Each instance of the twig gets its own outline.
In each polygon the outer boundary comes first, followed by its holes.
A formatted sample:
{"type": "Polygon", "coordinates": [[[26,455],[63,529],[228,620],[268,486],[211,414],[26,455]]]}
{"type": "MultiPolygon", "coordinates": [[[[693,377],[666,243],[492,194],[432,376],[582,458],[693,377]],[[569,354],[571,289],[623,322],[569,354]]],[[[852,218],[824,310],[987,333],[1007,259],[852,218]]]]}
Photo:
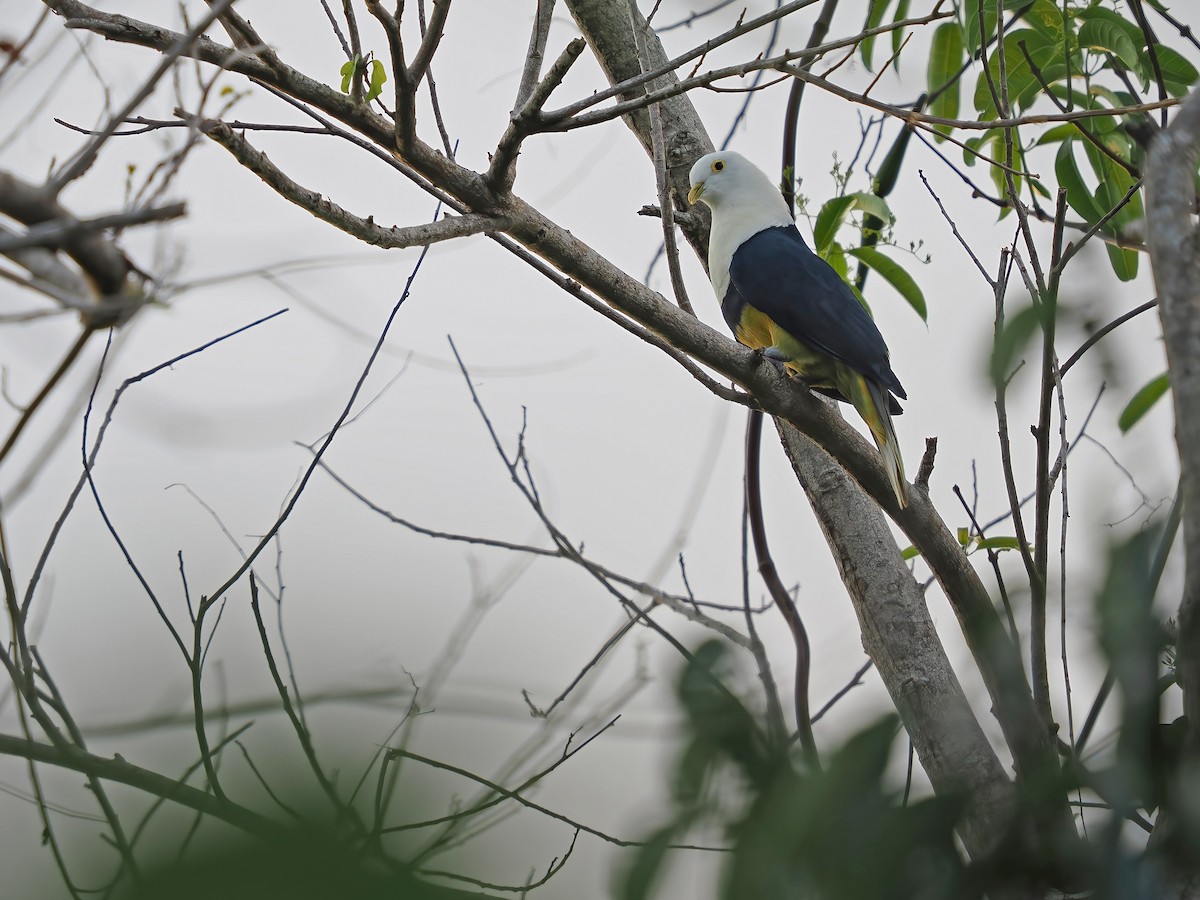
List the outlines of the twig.
{"type": "MultiPolygon", "coordinates": [[[[616,846],[627,847],[644,846],[643,841],[621,839],[581,823],[526,798],[517,790],[507,789],[477,774],[453,765],[408,751],[390,750],[388,756],[410,759],[428,766],[455,774],[482,785],[504,799],[510,799],[543,815],[616,846]]],[[[667,845],[668,849],[716,852],[727,852],[727,847],[672,843],[667,845]]],[[[382,833],[391,833],[409,829],[413,826],[402,825],[384,828],[382,833]]]]}
{"type": "Polygon", "coordinates": [[[997,282],[990,276],[970,245],[959,231],[955,222],[947,212],[940,198],[929,184],[923,170],[918,170],[919,177],[929,193],[935,201],[943,217],[950,226],[953,234],[990,287],[995,291],[997,282]]]}
{"type": "Polygon", "coordinates": [[[539,78],[553,16],[555,0],[538,0],[529,42],[512,112],[516,113],[526,105],[539,78]]]}
{"type": "MultiPolygon", "coordinates": [[[[674,211],[675,205],[672,198],[668,172],[661,108],[656,104],[650,106],[651,135],[652,153],[667,263],[674,296],[679,307],[687,313],[695,315],[686,287],[679,261],[678,247],[675,235],[674,211]]],[[[630,0],[630,23],[634,33],[640,68],[648,68],[648,56],[645,45],[649,38],[650,26],[639,27],[636,0],[630,0]]]]}
{"type": "Polygon", "coordinates": [[[385,249],[400,249],[421,246],[481,233],[504,231],[512,226],[512,220],[499,217],[471,214],[448,217],[433,222],[403,227],[386,227],[376,224],[373,217],[362,218],[349,212],[326,198],[320,193],[300,185],[225,123],[208,121],[201,124],[202,130],[218,144],[227,149],[241,165],[257,175],[280,196],[340,230],[366,243],[385,249]]]}
{"type": "Polygon", "coordinates": [[[35,397],[21,410],[21,414],[0,450],[0,463],[6,457],[29,422],[45,400],[73,364],[94,332],[84,328],[66,355],[35,397]]]}
{"type": "Polygon", "coordinates": [[[450,0],[433,0],[433,11],[427,28],[409,69],[407,75],[410,84],[415,88],[425,76],[442,38],[451,3],[450,0]]]}
{"type": "Polygon", "coordinates": [[[366,830],[356,814],[339,797],[336,787],[323,770],[317,758],[310,731],[300,719],[277,666],[260,609],[256,580],[252,574],[249,580],[252,611],[270,673],[280,697],[281,704],[290,721],[300,743],[306,759],[318,783],[340,817],[347,817],[361,832],[366,830]]]}
{"type": "Polygon", "coordinates": [[[1137,316],[1154,309],[1157,305],[1157,298],[1141,304],[1107,323],[1088,337],[1060,368],[1060,375],[1064,376],[1071,367],[1090,349],[1104,337],[1121,325],[1137,316]]]}
{"type": "Polygon", "coordinates": [[[839,701],[854,688],[862,684],[862,678],[875,664],[869,658],[855,673],[848,682],[831,697],[811,718],[814,723],[820,719],[839,701]]]}
{"type": "Polygon", "coordinates": [[[425,245],[422,250],[405,284],[403,291],[393,307],[346,403],[327,435],[313,455],[313,459],[300,479],[291,497],[275,521],[235,571],[221,586],[208,596],[206,603],[212,605],[247,572],[290,515],[326,451],[349,416],[369,375],[402,305],[409,296],[414,282],[428,253],[429,245],[425,245]]]}
{"type": "Polygon", "coordinates": [[[164,51],[158,64],[142,85],[119,111],[110,117],[108,124],[46,183],[46,190],[50,196],[57,196],[66,185],[79,178],[91,167],[103,146],[125,120],[155,89],[162,78],[180,57],[188,55],[192,46],[214,22],[224,14],[232,4],[233,0],[210,0],[211,9],[195,26],[180,36],[170,48],[164,51]]]}
{"type": "Polygon", "coordinates": [[[759,573],[790,631],[796,651],[794,690],[794,702],[799,740],[807,762],[814,769],[820,769],[820,759],[813,734],[808,695],[811,664],[811,651],[807,631],[793,601],[779,577],[769,550],[763,518],[760,478],[761,441],[763,413],[752,411],[748,414],[745,447],[745,489],[749,522],[759,573]]]}
{"type": "Polygon", "coordinates": [[[569,42],[545,75],[536,85],[523,105],[511,114],[509,124],[501,137],[493,154],[485,179],[496,193],[503,194],[510,191],[515,180],[515,165],[522,141],[530,134],[539,129],[543,118],[542,110],[552,93],[561,83],[570,69],[585,49],[586,43],[581,37],[569,42]]]}

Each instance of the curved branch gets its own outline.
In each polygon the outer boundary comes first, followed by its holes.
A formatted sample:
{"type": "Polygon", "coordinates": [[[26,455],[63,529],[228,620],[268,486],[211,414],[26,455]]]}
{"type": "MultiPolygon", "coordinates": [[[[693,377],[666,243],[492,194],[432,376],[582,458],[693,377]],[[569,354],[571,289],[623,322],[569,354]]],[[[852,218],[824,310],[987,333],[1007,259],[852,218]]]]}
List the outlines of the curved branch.
{"type": "Polygon", "coordinates": [[[210,120],[200,123],[200,129],[215,142],[226,149],[243,166],[258,176],[281,197],[309,212],[315,217],[368,244],[387,249],[396,249],[422,246],[480,233],[503,232],[512,224],[510,220],[485,215],[467,214],[407,227],[377,225],[373,217],[360,217],[344,209],[318,192],[305,187],[294,180],[273,163],[266,154],[254,147],[224,122],[210,120]]]}

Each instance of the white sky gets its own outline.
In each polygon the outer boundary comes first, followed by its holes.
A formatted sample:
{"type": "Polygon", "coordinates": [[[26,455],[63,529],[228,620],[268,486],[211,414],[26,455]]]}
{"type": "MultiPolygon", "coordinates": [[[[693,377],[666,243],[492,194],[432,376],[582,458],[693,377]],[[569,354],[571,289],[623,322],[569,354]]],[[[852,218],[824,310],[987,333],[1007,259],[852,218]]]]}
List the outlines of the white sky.
{"type": "MultiPolygon", "coordinates": [[[[512,451],[526,409],[529,460],[553,521],[599,563],[679,591],[678,567],[661,567],[681,549],[699,599],[738,604],[743,411],[718,401],[667,358],[614,327],[480,236],[432,249],[363,394],[372,397],[413,359],[401,378],[334,442],[326,461],[374,503],[428,528],[548,545],[493,449],[446,343],[451,334],[506,446],[512,451]]],[[[188,219],[162,232],[133,231],[123,241],[132,260],[152,273],[179,257],[185,281],[309,260],[318,263],[198,289],[138,316],[98,392],[102,407],[122,379],[285,305],[291,312],[130,389],[118,410],[95,472],[107,509],[160,598],[184,624],[177,555],[182,550],[193,597],[215,589],[239,560],[187,485],[247,547],[268,527],[310,456],[297,445],[325,434],[344,403],[418,253],[367,249],[279,199],[212,143],[189,158],[170,195],[188,201],[188,219]]],[[[318,472],[281,534],[286,627],[303,689],[396,685],[429,677],[473,597],[513,574],[513,555],[419,537],[387,523],[318,472]]],[[[975,250],[992,270],[1014,231],[916,140],[894,196],[897,242],[923,241],[931,266],[903,256],[929,301],[928,327],[876,276],[866,291],[910,400],[896,426],[911,475],[929,435],[940,439],[931,495],[952,528],[967,524],[951,486],[970,492],[976,462],[983,519],[1004,508],[993,408],[985,376],[993,310],[991,292],[966,259],[916,174],[923,169],[975,250]]],[[[567,562],[540,561],[521,571],[481,623],[413,748],[488,775],[540,727],[526,714],[520,691],[547,705],[625,617],[610,597],[567,562]]],[[[36,605],[41,649],[80,722],[93,725],[188,708],[188,675],[161,623],[84,496],[58,542],[36,605]]],[[[558,723],[547,752],[642,670],[650,681],[607,735],[547,781],[538,801],[629,839],[656,825],[677,715],[671,691],[681,660],[654,635],[640,628],[610,659],[578,709],[558,723]]],[[[659,222],[634,214],[656,198],[651,167],[632,135],[619,120],[588,131],[530,139],[521,157],[516,192],[639,277],[659,244],[659,222]]],[[[84,65],[77,40],[52,22],[29,56],[39,67],[0,83],[0,104],[19,132],[0,145],[0,166],[34,181],[81,142],[50,117],[90,127],[102,114],[101,72],[118,107],[158,60],[152,52],[90,40],[84,65]]],[[[456,4],[434,70],[459,160],[480,169],[506,122],[528,36],[529,14],[510,3],[456,4]]],[[[796,583],[814,647],[813,706],[820,706],[865,660],[850,604],[783,455],[770,439],[765,452],[768,528],[784,582],[796,583]]],[[[1145,316],[1122,329],[1068,377],[1069,432],[1076,433],[1103,377],[1108,385],[1089,430],[1156,506],[1173,492],[1177,472],[1167,403],[1122,438],[1115,416],[1135,390],[1165,367],[1156,318],[1145,316]]],[[[1069,576],[1075,605],[1076,715],[1082,717],[1093,693],[1087,599],[1105,541],[1146,521],[1141,495],[1099,445],[1085,441],[1071,458],[1069,576]]],[[[0,470],[0,496],[8,500],[28,465],[43,466],[34,487],[6,506],[5,525],[18,582],[23,584],[79,470],[79,415],[42,462],[44,444],[97,369],[101,338],[0,470]]],[[[329,138],[251,134],[250,139],[300,182],[385,225],[429,220],[434,204],[386,167],[329,138]]],[[[290,64],[333,84],[342,58],[319,5],[242,1],[238,7],[290,64]]],[[[800,121],[802,192],[820,202],[833,195],[832,158],[850,159],[859,137],[858,111],[810,87],[800,121]]],[[[209,696],[245,700],[272,693],[243,586],[233,590],[210,659],[209,696]]],[[[0,355],[10,396],[27,401],[76,335],[76,322],[63,316],[0,328],[0,355]]],[[[177,132],[117,139],[64,199],[81,216],[120,209],[129,164],[139,179],[177,132]]],[[[570,832],[525,813],[494,831],[479,877],[516,884],[566,850],[570,832]]],[[[1098,244],[1073,269],[1061,302],[1082,319],[1101,323],[1153,296],[1147,266],[1135,284],[1118,285],[1098,244]]],[[[398,705],[314,710],[319,746],[353,775],[397,720],[398,705]]],[[[3,798],[0,867],[26,889],[52,873],[32,804],[3,798]]],[[[192,760],[185,727],[143,738],[96,737],[92,749],[173,773],[192,760]]],[[[776,165],[785,84],[760,94],[732,145],[768,169],[776,165]]],[[[615,861],[607,846],[584,839],[549,895],[604,896],[615,861]]],[[[816,729],[828,749],[887,702],[874,675],[816,729]]],[[[1021,484],[1030,483],[1033,365],[1015,378],[1010,407],[1021,484]]],[[[923,88],[925,33],[916,33],[900,67],[873,91],[878,98],[908,102],[923,88]]],[[[987,706],[948,607],[932,588],[930,604],[959,672],[990,729],[987,706]]],[[[248,741],[261,760],[294,752],[279,715],[262,714],[248,741]]],[[[693,96],[713,136],[723,136],[742,96],[700,92],[693,96]]],[[[561,106],[605,83],[587,52],[549,105],[561,106]]],[[[760,617],[779,681],[790,682],[791,646],[778,615],[760,617]]],[[[231,114],[246,121],[296,121],[296,114],[272,98],[250,93],[231,114]]],[[[725,330],[700,266],[684,251],[690,294],[702,319],[725,330]]],[[[733,23],[738,4],[699,25],[664,35],[674,53],[733,23]]],[[[677,872],[679,893],[708,897],[707,866],[684,856],[677,872]]],[[[38,5],[0,0],[0,33],[23,34],[38,5]]],[[[435,815],[469,784],[431,780],[426,810],[435,815]]],[[[165,4],[133,0],[108,6],[176,26],[165,4]]],[[[754,36],[713,54],[709,66],[755,56],[765,38],[754,36]]],[[[91,810],[75,776],[50,780],[64,805],[91,810]]],[[[789,18],[777,47],[801,46],[815,13],[789,18]]],[[[39,304],[0,281],[0,316],[39,304]]],[[[177,102],[164,84],[139,112],[166,119],[177,102]]],[[[561,9],[547,51],[552,58],[576,31],[561,9]]],[[[659,620],[687,644],[705,635],[663,610],[659,620]]],[[[855,59],[837,73],[841,83],[862,89],[872,78],[855,59]]],[[[24,766],[0,766],[2,786],[25,789],[24,766]]],[[[682,18],[690,5],[666,0],[659,21],[682,18]]],[[[841,13],[832,33],[857,29],[860,12],[841,13]]],[[[1063,356],[1083,339],[1077,326],[1064,327],[1063,356]]],[[[363,12],[366,47],[386,50],[363,12]]],[[[1051,181],[1051,154],[1030,160],[1051,181]]],[[[3,729],[16,730],[11,702],[4,705],[3,729]]],[[[96,829],[70,832],[87,849],[96,829]]],[[[1163,608],[1176,603],[1169,571],[1163,608]]],[[[670,293],[661,265],[652,286],[670,293]]],[[[17,415],[1,407],[0,434],[17,415]]],[[[195,78],[181,70],[189,101],[195,78]]],[[[752,16],[771,3],[745,3],[752,16]]],[[[141,798],[117,794],[133,810],[141,798]]]]}

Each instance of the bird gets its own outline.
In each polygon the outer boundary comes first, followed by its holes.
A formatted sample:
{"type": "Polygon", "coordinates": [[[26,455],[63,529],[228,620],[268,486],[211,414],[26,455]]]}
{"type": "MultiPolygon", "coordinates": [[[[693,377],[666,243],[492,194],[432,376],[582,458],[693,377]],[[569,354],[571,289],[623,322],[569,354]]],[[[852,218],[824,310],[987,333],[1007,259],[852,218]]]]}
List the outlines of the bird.
{"type": "Polygon", "coordinates": [[[908,399],[891,365],[887,345],[865,306],[838,273],[806,244],[779,189],[761,169],[737,151],[719,151],[699,157],[690,170],[689,204],[705,203],[713,212],[708,252],[710,280],[725,319],[738,341],[777,363],[811,389],[853,406],[869,429],[883,459],[891,486],[901,509],[908,504],[902,457],[891,419],[903,411],[896,397],[908,399]]]}

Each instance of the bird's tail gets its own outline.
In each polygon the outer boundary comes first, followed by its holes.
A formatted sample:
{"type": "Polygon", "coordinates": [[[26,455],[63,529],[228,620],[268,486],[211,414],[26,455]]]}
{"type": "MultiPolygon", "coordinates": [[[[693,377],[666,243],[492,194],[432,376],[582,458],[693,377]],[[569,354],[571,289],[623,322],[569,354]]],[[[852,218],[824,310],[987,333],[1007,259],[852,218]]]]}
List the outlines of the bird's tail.
{"type": "Polygon", "coordinates": [[[883,459],[889,480],[901,508],[907,506],[906,480],[902,458],[890,415],[891,399],[887,389],[871,380],[863,378],[868,409],[859,408],[860,414],[868,425],[883,459]]]}

